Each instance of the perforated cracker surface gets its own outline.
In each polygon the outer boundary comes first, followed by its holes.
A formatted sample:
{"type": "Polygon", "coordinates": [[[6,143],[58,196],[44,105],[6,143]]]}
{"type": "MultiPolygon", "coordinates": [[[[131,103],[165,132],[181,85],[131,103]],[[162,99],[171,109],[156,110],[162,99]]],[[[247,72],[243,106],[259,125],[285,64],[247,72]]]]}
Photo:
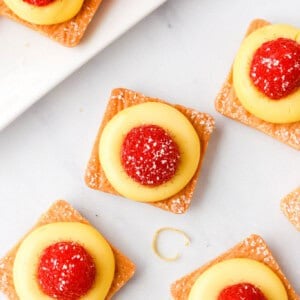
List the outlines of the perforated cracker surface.
{"type": "MultiPolygon", "coordinates": [[[[166,102],[156,98],[151,98],[130,90],[121,88],[113,90],[97,136],[87,168],[85,178],[86,184],[91,188],[105,192],[118,195],[117,191],[113,188],[107,179],[99,161],[98,152],[98,147],[101,134],[105,126],[114,115],[126,108],[131,106],[146,102],[159,102],[166,103],[166,102]]],[[[210,137],[213,131],[215,124],[214,120],[210,115],[196,111],[192,109],[186,108],[180,105],[172,105],[187,117],[197,131],[201,144],[201,157],[195,174],[185,188],[173,196],[165,200],[156,202],[150,204],[163,209],[178,214],[186,212],[190,205],[192,197],[199,175],[200,170],[210,137]]]]}
{"type": "MultiPolygon", "coordinates": [[[[36,228],[43,225],[56,222],[79,222],[89,224],[89,222],[78,213],[71,205],[64,201],[61,200],[54,203],[47,212],[43,214],[37,223],[29,232],[29,233],[36,228]]],[[[9,300],[19,300],[14,287],[13,280],[13,265],[17,250],[23,239],[21,239],[14,248],[9,251],[5,257],[0,260],[0,290],[7,296],[9,300]]],[[[109,300],[133,275],[135,271],[135,265],[117,249],[112,246],[112,248],[115,258],[115,263],[116,267],[115,274],[112,284],[106,299],[109,300]]]]}
{"type": "Polygon", "coordinates": [[[85,0],[81,9],[79,13],[74,17],[70,20],[59,24],[51,25],[36,25],[23,20],[13,13],[5,4],[2,0],[0,0],[0,14],[9,18],[39,32],[60,43],[68,47],[74,47],[79,43],[83,36],[88,26],[102,1],[103,0],[85,0]]]}
{"type": "MultiPolygon", "coordinates": [[[[233,81],[232,70],[231,68],[230,72],[217,97],[215,103],[216,110],[225,116],[240,122],[246,125],[254,128],[259,130],[272,137],[300,151],[300,122],[298,122],[287,124],[276,124],[264,121],[247,112],[238,99],[235,93],[233,86],[233,81]]],[[[246,35],[262,27],[271,24],[263,20],[254,20],[249,27],[246,35]]]]}
{"type": "Polygon", "coordinates": [[[174,300],[187,300],[192,287],[195,282],[200,275],[206,270],[215,264],[227,259],[238,258],[247,258],[256,260],[263,263],[272,269],[279,277],[282,281],[286,289],[288,294],[289,300],[298,300],[300,299],[283,273],[264,240],[260,236],[256,235],[251,235],[240,243],[215,259],[189,274],[172,284],[171,289],[171,293],[174,300]]]}
{"type": "Polygon", "coordinates": [[[295,226],[298,231],[300,231],[300,187],[294,191],[286,196],[286,197],[282,199],[281,204],[281,209],[290,222],[295,226]]]}

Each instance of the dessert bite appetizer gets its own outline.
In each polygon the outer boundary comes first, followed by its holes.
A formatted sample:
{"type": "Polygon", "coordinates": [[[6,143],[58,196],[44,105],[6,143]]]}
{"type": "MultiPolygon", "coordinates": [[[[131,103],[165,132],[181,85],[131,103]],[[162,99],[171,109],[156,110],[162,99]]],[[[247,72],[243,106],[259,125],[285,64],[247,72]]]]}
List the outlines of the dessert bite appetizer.
{"type": "Polygon", "coordinates": [[[70,47],[76,46],[82,38],[89,24],[97,10],[102,0],[0,0],[0,14],[5,16],[38,31],[64,45],[70,47]]]}
{"type": "Polygon", "coordinates": [[[281,204],[281,209],[284,214],[288,219],[296,228],[299,232],[300,230],[300,187],[294,191],[292,192],[282,199],[281,204]]]}
{"type": "Polygon", "coordinates": [[[251,23],[246,36],[240,47],[237,54],[231,71],[216,100],[215,105],[217,110],[224,115],[261,131],[293,147],[300,151],[300,37],[300,29],[287,25],[276,24],[272,25],[266,21],[260,20],[256,20],[251,23]]]}
{"type": "Polygon", "coordinates": [[[179,105],[172,105],[155,98],[151,98],[127,89],[114,89],[112,94],[95,142],[93,150],[87,168],[85,178],[86,184],[91,188],[109,193],[120,195],[139,202],[146,202],[161,208],[178,214],[186,212],[190,204],[209,139],[214,127],[214,121],[211,116],[179,105]]]}
{"type": "Polygon", "coordinates": [[[174,300],[196,300],[200,299],[215,300],[295,300],[299,299],[296,293],[281,270],[275,259],[272,255],[269,248],[261,237],[256,235],[252,235],[212,261],[173,283],[171,287],[171,293],[174,300]]]}
{"type": "Polygon", "coordinates": [[[0,260],[0,290],[11,300],[18,299],[22,300],[33,299],[50,299],[73,300],[79,299],[96,300],[110,299],[133,275],[135,271],[135,265],[117,249],[110,245],[96,229],[65,201],[57,201],[40,219],[34,227],[5,257],[0,260]]]}

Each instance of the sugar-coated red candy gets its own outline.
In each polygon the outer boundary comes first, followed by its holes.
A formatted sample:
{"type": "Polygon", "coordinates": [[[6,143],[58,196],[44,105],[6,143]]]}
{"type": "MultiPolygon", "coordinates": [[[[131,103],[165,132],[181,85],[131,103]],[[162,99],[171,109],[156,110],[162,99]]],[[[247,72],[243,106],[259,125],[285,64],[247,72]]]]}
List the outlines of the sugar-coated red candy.
{"type": "Polygon", "coordinates": [[[22,0],[25,2],[32,5],[39,6],[45,6],[57,0],[22,0]]]}
{"type": "Polygon", "coordinates": [[[157,186],[170,180],[175,174],[179,163],[180,157],[179,147],[169,134],[162,128],[156,125],[143,125],[132,129],[125,137],[122,145],[121,154],[121,158],[122,164],[127,174],[133,179],[142,185],[157,186]]]}
{"type": "Polygon", "coordinates": [[[224,288],[226,289],[223,289],[218,298],[218,300],[267,300],[265,296],[263,294],[260,289],[251,284],[247,283],[241,283],[239,284],[234,285],[224,288]]]}
{"type": "Polygon", "coordinates": [[[276,100],[283,98],[291,93],[300,86],[300,44],[293,40],[285,38],[280,38],[263,43],[257,50],[254,55],[251,63],[250,72],[250,76],[253,83],[257,88],[260,91],[270,98],[276,100]]]}
{"type": "Polygon", "coordinates": [[[53,298],[61,300],[78,300],[90,290],[94,283],[96,275],[96,268],[93,259],[87,251],[80,245],[74,242],[58,242],[46,248],[43,252],[40,259],[37,276],[38,282],[42,291],[47,295],[53,298]]]}

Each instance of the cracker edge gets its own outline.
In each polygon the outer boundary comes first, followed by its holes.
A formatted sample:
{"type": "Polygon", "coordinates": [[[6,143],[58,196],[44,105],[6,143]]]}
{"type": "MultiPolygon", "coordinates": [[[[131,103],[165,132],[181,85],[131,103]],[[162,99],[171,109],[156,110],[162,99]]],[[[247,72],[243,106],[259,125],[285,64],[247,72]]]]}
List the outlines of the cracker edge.
{"type": "Polygon", "coordinates": [[[113,90],[109,99],[103,119],[97,134],[90,158],[86,169],[85,180],[87,186],[93,189],[112,194],[121,196],[111,185],[107,179],[101,167],[98,155],[98,147],[100,138],[103,130],[107,123],[119,112],[128,107],[146,102],[158,102],[167,104],[177,109],[186,116],[196,130],[201,143],[201,157],[196,172],[190,181],[183,189],[173,196],[167,199],[152,203],[144,202],[143,203],[149,204],[176,214],[182,214],[186,212],[190,205],[194,191],[200,175],[200,172],[210,137],[215,127],[215,122],[213,117],[208,114],[199,112],[193,109],[187,108],[180,105],[174,105],[160,99],[148,97],[140,93],[124,88],[118,88],[113,90]],[[209,125],[204,124],[206,120],[209,125]]]}
{"type": "MultiPolygon", "coordinates": [[[[295,140],[291,138],[287,140],[281,135],[281,131],[285,130],[289,132],[294,129],[296,137],[298,131],[300,132],[300,121],[298,122],[287,124],[277,124],[261,120],[245,110],[239,101],[235,94],[232,82],[232,74],[233,70],[231,66],[230,71],[225,81],[215,100],[215,108],[218,112],[227,117],[243,124],[250,127],[260,131],[285,144],[299,151],[300,149],[300,133],[296,138],[295,140]],[[222,103],[227,97],[227,102],[234,104],[239,112],[239,115],[232,111],[224,111],[222,103]],[[263,127],[267,126],[267,128],[263,127]]],[[[245,37],[254,31],[260,28],[271,24],[270,22],[260,19],[254,19],[250,24],[246,33],[245,37]]]]}
{"type": "Polygon", "coordinates": [[[298,188],[286,196],[281,200],[280,206],[282,211],[286,217],[295,228],[299,231],[300,231],[300,185],[298,188]]]}
{"type": "Polygon", "coordinates": [[[282,281],[286,289],[289,299],[290,300],[299,300],[300,298],[296,293],[280,268],[267,245],[261,237],[257,235],[252,235],[247,238],[216,258],[189,274],[174,282],[171,286],[171,293],[174,300],[188,300],[188,296],[191,289],[193,285],[199,276],[205,271],[212,266],[218,263],[228,259],[237,258],[247,258],[256,260],[263,263],[272,269],[282,281]]]}
{"type": "Polygon", "coordinates": [[[67,47],[74,47],[79,44],[85,33],[89,25],[97,11],[102,1],[103,0],[85,0],[81,9],[78,14],[68,21],[57,24],[51,25],[37,25],[26,21],[18,17],[14,12],[10,10],[2,0],[0,0],[0,14],[12,20],[38,32],[67,47]],[[66,29],[70,29],[70,34],[66,34],[66,29]],[[84,19],[87,22],[83,23],[84,19]]]}
{"type": "MultiPolygon", "coordinates": [[[[0,291],[4,293],[8,298],[10,300],[18,300],[19,298],[16,294],[13,282],[12,271],[14,259],[19,246],[26,236],[30,234],[35,229],[46,224],[58,222],[79,222],[92,225],[76,210],[67,202],[63,200],[58,200],[52,204],[48,210],[42,215],[32,229],[22,238],[20,240],[0,261],[0,291]]],[[[111,287],[105,300],[109,300],[117,292],[131,279],[135,272],[135,265],[116,248],[111,245],[115,258],[116,266],[115,275],[111,287]]]]}

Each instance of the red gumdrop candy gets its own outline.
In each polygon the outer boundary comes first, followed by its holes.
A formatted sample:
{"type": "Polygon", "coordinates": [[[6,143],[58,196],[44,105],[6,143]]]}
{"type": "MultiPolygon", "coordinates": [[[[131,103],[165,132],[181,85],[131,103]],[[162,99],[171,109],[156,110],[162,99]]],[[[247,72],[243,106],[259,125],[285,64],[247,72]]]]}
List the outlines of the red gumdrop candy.
{"type": "Polygon", "coordinates": [[[56,0],[22,0],[25,2],[32,5],[37,6],[45,6],[53,2],[54,1],[56,0]]]}
{"type": "Polygon", "coordinates": [[[39,263],[37,275],[38,281],[41,289],[46,295],[59,300],[78,300],[90,290],[94,283],[96,275],[96,268],[93,259],[82,246],[77,243],[71,242],[58,242],[46,248],[43,252],[39,263]]]}
{"type": "Polygon", "coordinates": [[[285,38],[278,38],[278,39],[270,41],[264,43],[258,48],[253,57],[250,69],[250,76],[253,83],[257,88],[260,91],[270,98],[276,100],[287,96],[300,86],[300,44],[293,40],[285,38]]]}
{"type": "Polygon", "coordinates": [[[121,158],[122,164],[127,174],[134,180],[142,185],[153,186],[157,186],[170,180],[175,174],[179,163],[180,157],[179,147],[168,133],[162,128],[156,125],[144,125],[131,129],[125,137],[122,145],[121,154],[121,158]]]}
{"type": "Polygon", "coordinates": [[[226,289],[223,289],[218,298],[218,300],[267,300],[265,296],[263,294],[260,289],[251,284],[247,283],[241,283],[239,284],[234,285],[224,288],[226,289]]]}

